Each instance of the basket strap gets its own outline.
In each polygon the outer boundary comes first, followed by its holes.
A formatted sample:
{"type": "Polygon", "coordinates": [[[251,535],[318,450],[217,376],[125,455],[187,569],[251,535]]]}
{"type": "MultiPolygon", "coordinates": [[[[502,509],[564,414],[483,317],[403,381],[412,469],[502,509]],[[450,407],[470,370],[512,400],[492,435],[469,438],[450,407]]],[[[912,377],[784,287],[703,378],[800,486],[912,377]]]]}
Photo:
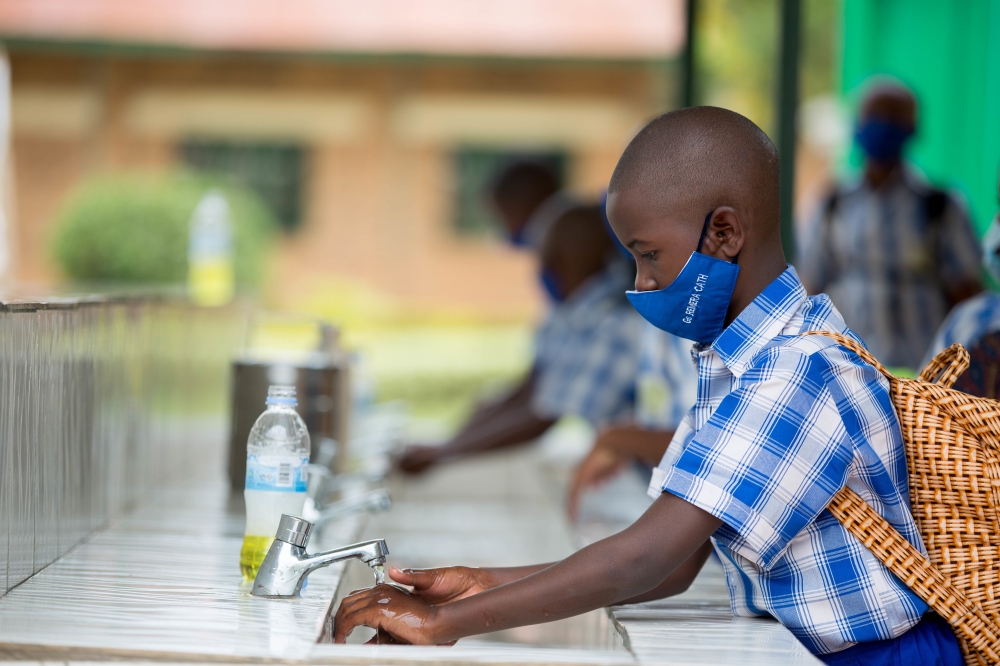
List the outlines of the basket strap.
{"type": "Polygon", "coordinates": [[[949,388],[953,385],[960,375],[970,366],[970,354],[960,343],[955,343],[936,355],[921,372],[918,379],[925,382],[934,383],[949,388]]]}
{"type": "Polygon", "coordinates": [[[827,508],[836,519],[918,596],[946,620],[960,638],[964,638],[968,645],[987,658],[990,663],[1000,663],[1000,629],[978,604],[972,604],[961,590],[954,587],[944,574],[855,492],[845,486],[833,498],[827,508]]]}
{"type": "Polygon", "coordinates": [[[970,395],[936,384],[925,383],[915,380],[902,380],[911,389],[961,426],[971,435],[977,438],[982,443],[1000,453],[1000,402],[993,400],[970,395]]]}
{"type": "Polygon", "coordinates": [[[860,357],[867,363],[874,367],[885,376],[890,379],[895,378],[890,371],[884,366],[865,348],[856,340],[843,334],[834,332],[818,330],[802,332],[800,336],[815,335],[819,335],[833,339],[839,345],[845,347],[860,357]]]}

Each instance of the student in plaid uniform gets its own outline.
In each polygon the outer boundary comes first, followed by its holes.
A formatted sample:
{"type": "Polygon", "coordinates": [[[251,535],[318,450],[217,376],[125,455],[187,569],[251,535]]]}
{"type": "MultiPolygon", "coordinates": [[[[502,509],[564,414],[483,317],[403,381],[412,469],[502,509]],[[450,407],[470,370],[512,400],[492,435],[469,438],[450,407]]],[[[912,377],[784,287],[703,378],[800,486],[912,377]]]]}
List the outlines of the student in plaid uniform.
{"type": "Polygon", "coordinates": [[[599,428],[625,419],[632,413],[642,321],[629,304],[623,293],[631,285],[634,273],[615,253],[597,207],[580,205],[567,211],[551,224],[541,247],[542,281],[552,302],[549,314],[537,334],[533,367],[520,384],[500,401],[481,406],[457,435],[442,446],[410,446],[399,463],[404,471],[420,472],[435,464],[536,439],[563,416],[578,416],[599,428]]]}
{"type": "MultiPolygon", "coordinates": [[[[924,366],[940,351],[957,342],[969,348],[986,335],[1000,331],[1000,294],[990,291],[979,294],[956,306],[949,314],[932,341],[924,360],[924,366]]],[[[1000,284],[1000,211],[993,219],[982,240],[982,265],[996,282],[1000,284]]],[[[1000,202],[1000,180],[999,178],[997,195],[1000,202]]]]}
{"type": "Polygon", "coordinates": [[[902,438],[884,376],[826,337],[799,335],[812,330],[852,334],[826,296],[808,297],[794,270],[786,265],[780,241],[777,152],[764,133],[743,116],[721,109],[697,106],[661,116],[636,135],[619,162],[609,188],[609,215],[616,234],[637,260],[636,291],[628,294],[636,309],[654,325],[697,342],[698,397],[653,477],[654,504],[634,525],[559,562],[512,569],[468,569],[459,567],[419,572],[391,571],[394,580],[416,587],[413,596],[384,585],[346,597],[336,616],[336,640],[341,641],[359,624],[375,627],[399,641],[443,644],[468,635],[559,619],[607,605],[660,598],[686,590],[713,547],[724,562],[735,613],[775,617],[825,662],[835,664],[963,664],[958,642],[948,628],[825,510],[830,498],[846,484],[861,495],[914,545],[923,547],[910,512],[902,438]]]}
{"type": "Polygon", "coordinates": [[[585,491],[597,487],[611,479],[630,463],[636,464],[647,475],[660,460],[674,436],[676,430],[694,403],[697,390],[697,373],[691,357],[692,343],[644,322],[635,386],[636,397],[634,414],[629,423],[608,428],[599,433],[590,451],[575,471],[567,495],[567,512],[572,521],[578,518],[581,497],[585,491]]]}

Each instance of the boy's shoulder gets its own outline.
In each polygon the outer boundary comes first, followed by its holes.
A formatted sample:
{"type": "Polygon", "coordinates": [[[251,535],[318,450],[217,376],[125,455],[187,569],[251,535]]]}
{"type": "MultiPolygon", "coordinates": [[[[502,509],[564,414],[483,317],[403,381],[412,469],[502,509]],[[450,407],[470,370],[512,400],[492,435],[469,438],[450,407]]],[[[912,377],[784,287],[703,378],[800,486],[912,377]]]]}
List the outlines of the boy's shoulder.
{"type": "Polygon", "coordinates": [[[750,364],[750,368],[781,365],[797,368],[802,372],[812,369],[831,369],[835,366],[870,367],[855,354],[839,344],[836,339],[823,333],[837,333],[848,337],[865,346],[863,340],[847,326],[827,295],[822,294],[808,298],[801,312],[785,328],[782,332],[765,343],[750,364]]]}

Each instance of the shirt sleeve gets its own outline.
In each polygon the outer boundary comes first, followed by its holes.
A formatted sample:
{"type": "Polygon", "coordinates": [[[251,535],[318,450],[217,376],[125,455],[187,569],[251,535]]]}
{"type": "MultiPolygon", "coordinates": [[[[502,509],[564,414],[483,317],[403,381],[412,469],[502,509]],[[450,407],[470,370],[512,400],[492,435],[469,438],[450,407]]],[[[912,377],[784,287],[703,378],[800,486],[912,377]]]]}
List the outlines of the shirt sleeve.
{"type": "Polygon", "coordinates": [[[735,551],[766,570],[779,558],[792,539],[824,510],[835,493],[844,485],[853,455],[853,445],[827,382],[828,369],[804,352],[785,349],[782,353],[770,352],[765,363],[752,366],[740,379],[741,386],[725,397],[710,419],[695,434],[663,478],[660,487],[723,520],[721,532],[735,551]]]}
{"type": "Polygon", "coordinates": [[[550,352],[540,368],[532,405],[536,414],[549,419],[572,415],[582,417],[596,427],[631,417],[635,398],[635,386],[638,366],[640,322],[634,312],[623,310],[604,318],[600,325],[588,330],[567,331],[565,337],[548,346],[550,352]]]}
{"type": "Polygon", "coordinates": [[[947,287],[957,287],[973,282],[978,282],[980,278],[981,252],[978,240],[965,207],[960,201],[949,195],[941,220],[941,226],[938,236],[938,255],[942,277],[947,287]]]}

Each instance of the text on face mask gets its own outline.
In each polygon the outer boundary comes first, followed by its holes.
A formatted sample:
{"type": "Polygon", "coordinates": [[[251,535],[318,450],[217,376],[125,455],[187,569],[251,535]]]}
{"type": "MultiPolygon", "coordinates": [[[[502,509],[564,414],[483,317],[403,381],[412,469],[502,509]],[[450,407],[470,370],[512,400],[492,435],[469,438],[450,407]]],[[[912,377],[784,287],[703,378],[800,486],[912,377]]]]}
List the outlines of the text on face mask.
{"type": "Polygon", "coordinates": [[[693,322],[693,318],[700,299],[701,293],[704,289],[707,282],[707,274],[698,274],[693,288],[693,292],[690,297],[685,311],[685,317],[681,320],[688,325],[693,322]]]}

